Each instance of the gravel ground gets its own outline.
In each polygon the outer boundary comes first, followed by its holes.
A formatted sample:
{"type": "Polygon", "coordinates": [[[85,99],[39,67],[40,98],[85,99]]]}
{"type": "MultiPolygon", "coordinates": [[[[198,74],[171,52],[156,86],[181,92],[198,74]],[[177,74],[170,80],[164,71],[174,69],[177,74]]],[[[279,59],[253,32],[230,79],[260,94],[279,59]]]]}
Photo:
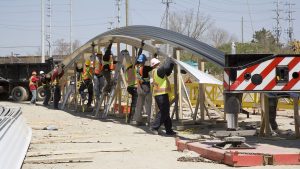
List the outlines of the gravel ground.
{"type": "MultiPolygon", "coordinates": [[[[18,106],[22,107],[23,116],[26,118],[28,125],[32,127],[33,131],[33,135],[26,159],[24,160],[39,159],[46,160],[52,158],[81,157],[91,157],[93,162],[66,163],[44,164],[32,164],[24,163],[22,169],[94,169],[98,168],[105,169],[130,169],[134,168],[141,169],[181,169],[185,168],[192,169],[207,168],[205,169],[216,168],[233,168],[222,164],[216,164],[200,162],[181,162],[176,160],[180,157],[197,157],[198,155],[192,152],[187,151],[181,152],[176,151],[175,141],[174,137],[170,137],[150,134],[147,127],[136,127],[124,124],[124,119],[118,118],[113,118],[103,121],[93,119],[89,113],[72,113],[64,111],[55,110],[41,106],[40,102],[38,106],[32,106],[27,102],[21,103],[1,102],[1,105],[18,106]],[[41,129],[52,124],[59,129],[57,131],[43,130],[41,129]],[[36,153],[51,154],[46,156],[28,157],[28,156],[36,153]],[[73,152],[73,154],[60,154],[63,152],[73,152]],[[61,155],[52,155],[56,152],[61,155]]],[[[283,140],[277,141],[253,137],[246,138],[250,143],[261,143],[291,147],[294,150],[300,152],[300,144],[299,140],[283,140]]],[[[180,136],[188,138],[199,138],[200,135],[207,135],[210,130],[216,130],[224,124],[223,124],[178,132],[180,136]]],[[[284,131],[295,126],[288,124],[294,120],[288,116],[291,112],[284,111],[279,111],[280,116],[278,118],[279,127],[284,131]]],[[[238,120],[244,124],[261,120],[259,115],[253,115],[248,119],[242,114],[238,120]]],[[[259,167],[247,167],[250,168],[285,168],[298,169],[300,166],[263,166],[259,167]]]]}

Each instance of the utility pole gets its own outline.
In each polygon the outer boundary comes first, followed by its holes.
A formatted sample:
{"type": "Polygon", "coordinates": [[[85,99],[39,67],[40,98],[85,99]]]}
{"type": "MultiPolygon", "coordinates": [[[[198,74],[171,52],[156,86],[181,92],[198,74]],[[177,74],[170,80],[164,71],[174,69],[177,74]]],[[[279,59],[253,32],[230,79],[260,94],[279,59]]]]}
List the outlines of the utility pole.
{"type": "Polygon", "coordinates": [[[274,11],[276,15],[276,17],[272,19],[275,19],[276,22],[276,27],[274,29],[276,40],[276,44],[279,45],[279,42],[281,33],[280,20],[283,18],[280,18],[280,12],[283,10],[279,9],[279,0],[275,1],[277,2],[273,2],[276,4],[276,9],[272,11],[274,11]]]}
{"type": "Polygon", "coordinates": [[[74,53],[73,52],[72,39],[72,0],[70,0],[70,38],[69,36],[70,40],[70,54],[74,53]]]}
{"type": "Polygon", "coordinates": [[[44,22],[44,0],[41,0],[41,58],[42,56],[41,61],[43,63],[45,63],[45,44],[44,46],[45,37],[44,22]]]}
{"type": "MultiPolygon", "coordinates": [[[[173,3],[172,0],[162,0],[162,3],[166,5],[165,14],[166,18],[165,19],[166,24],[165,27],[167,29],[169,29],[169,8],[171,3],[173,3]]],[[[167,43],[166,49],[166,53],[168,56],[169,52],[169,46],[167,43]]]]}
{"type": "Polygon", "coordinates": [[[241,35],[242,37],[241,38],[243,44],[244,42],[244,22],[243,17],[242,15],[241,24],[241,35]]]}
{"type": "Polygon", "coordinates": [[[296,5],[294,4],[292,4],[290,0],[289,1],[289,2],[284,5],[288,6],[288,11],[285,12],[289,15],[288,16],[285,20],[289,21],[288,22],[288,28],[286,32],[288,36],[288,42],[292,42],[294,40],[293,37],[293,20],[295,20],[292,15],[295,11],[292,11],[292,6],[296,5]]]}
{"type": "Polygon", "coordinates": [[[120,26],[120,14],[121,16],[120,12],[121,0],[116,0],[116,4],[118,12],[117,17],[117,28],[121,27],[120,26]]]}
{"type": "Polygon", "coordinates": [[[129,0],[126,0],[126,5],[125,3],[126,9],[126,26],[129,26],[129,0]]]}
{"type": "Polygon", "coordinates": [[[52,42],[51,38],[52,38],[51,32],[52,22],[52,9],[51,0],[48,0],[48,14],[47,16],[49,17],[48,34],[47,38],[49,45],[49,56],[51,59],[52,55],[52,42]]]}

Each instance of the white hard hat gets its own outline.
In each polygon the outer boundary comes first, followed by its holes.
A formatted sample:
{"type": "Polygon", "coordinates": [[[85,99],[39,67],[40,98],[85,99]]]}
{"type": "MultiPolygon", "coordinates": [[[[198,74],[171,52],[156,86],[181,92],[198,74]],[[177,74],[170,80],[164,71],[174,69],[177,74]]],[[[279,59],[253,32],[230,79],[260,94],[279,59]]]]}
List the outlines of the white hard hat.
{"type": "Polygon", "coordinates": [[[151,67],[152,67],[160,63],[160,61],[158,59],[154,58],[152,59],[151,60],[151,67]]]}
{"type": "Polygon", "coordinates": [[[40,71],[39,74],[44,74],[44,71],[40,71]]]}

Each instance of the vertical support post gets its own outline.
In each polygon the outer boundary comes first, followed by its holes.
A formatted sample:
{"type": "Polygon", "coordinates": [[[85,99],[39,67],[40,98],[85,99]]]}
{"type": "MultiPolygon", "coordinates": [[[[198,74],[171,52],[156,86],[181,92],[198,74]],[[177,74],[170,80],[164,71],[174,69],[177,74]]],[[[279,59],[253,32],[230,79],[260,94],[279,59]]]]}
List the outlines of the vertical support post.
{"type": "MultiPolygon", "coordinates": [[[[204,84],[199,84],[199,91],[200,107],[200,114],[201,120],[205,120],[205,109],[204,111],[205,103],[205,97],[204,84]]],[[[204,71],[205,68],[204,63],[202,60],[199,60],[198,63],[198,68],[202,71],[204,71]]]]}
{"type": "Polygon", "coordinates": [[[74,69],[75,75],[74,74],[75,78],[75,81],[74,79],[75,83],[75,87],[74,96],[73,95],[74,99],[74,103],[75,101],[74,105],[75,109],[74,107],[76,113],[77,111],[77,106],[78,102],[77,97],[78,99],[77,94],[78,94],[77,89],[77,64],[75,61],[74,65],[74,69]]]}
{"type": "Polygon", "coordinates": [[[299,115],[299,95],[293,98],[294,106],[294,112],[295,128],[295,134],[296,138],[300,138],[299,125],[300,127],[299,120],[300,122],[299,115]]]}
{"type": "MultiPolygon", "coordinates": [[[[178,68],[176,65],[174,68],[174,93],[175,99],[174,108],[176,120],[179,120],[178,102],[179,99],[178,94],[178,68]]],[[[173,58],[177,59],[175,58],[177,57],[176,55],[176,49],[173,49],[173,58]]]]}
{"type": "MultiPolygon", "coordinates": [[[[114,73],[119,73],[117,86],[118,98],[117,96],[118,100],[118,109],[120,115],[121,112],[121,100],[122,96],[121,83],[121,79],[122,81],[121,77],[120,72],[116,72],[114,73]]],[[[118,61],[120,61],[120,54],[121,56],[120,49],[120,42],[118,42],[117,45],[117,53],[118,61]]]]}
{"type": "MultiPolygon", "coordinates": [[[[179,65],[175,66],[177,67],[177,80],[176,78],[177,83],[178,91],[177,89],[178,93],[178,106],[179,112],[178,110],[179,118],[179,119],[183,119],[182,104],[182,91],[181,93],[182,89],[181,91],[182,87],[181,78],[180,66],[179,65]]],[[[179,60],[180,60],[180,50],[177,49],[176,52],[176,59],[179,60]]]]}
{"type": "Polygon", "coordinates": [[[260,130],[260,136],[266,135],[264,136],[269,137],[271,132],[271,130],[269,120],[269,100],[267,94],[263,93],[261,93],[261,100],[262,116],[262,122],[260,130]]]}

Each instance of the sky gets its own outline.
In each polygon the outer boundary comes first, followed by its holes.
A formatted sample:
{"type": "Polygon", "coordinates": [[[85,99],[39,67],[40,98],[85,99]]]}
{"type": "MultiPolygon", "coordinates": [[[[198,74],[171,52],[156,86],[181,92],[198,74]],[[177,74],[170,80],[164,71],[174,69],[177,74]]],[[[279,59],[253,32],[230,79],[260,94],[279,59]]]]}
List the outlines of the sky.
{"type": "MultiPolygon", "coordinates": [[[[12,53],[22,55],[27,55],[38,54],[41,44],[41,0],[0,0],[0,56],[8,56],[12,53]]],[[[275,18],[276,0],[200,0],[200,13],[205,16],[209,16],[215,27],[221,28],[227,31],[230,35],[234,35],[241,42],[241,18],[244,17],[244,42],[251,41],[254,32],[263,28],[273,31],[276,21],[272,18],[275,18]]],[[[78,40],[83,44],[94,37],[108,30],[110,26],[110,22],[115,22],[113,27],[116,26],[117,18],[116,20],[117,13],[116,0],[72,0],[72,40],[78,40]]],[[[162,2],[162,0],[129,0],[129,25],[148,25],[160,27],[166,6],[162,2]]],[[[70,0],[51,0],[52,10],[52,42],[58,39],[64,39],[69,42],[70,28],[70,0]]],[[[286,2],[292,3],[293,19],[294,38],[300,40],[300,1],[292,0],[279,0],[280,3],[279,8],[282,10],[280,14],[281,19],[279,24],[282,28],[281,41],[287,42],[287,34],[285,33],[288,23],[285,19],[287,18],[287,9],[286,2]]],[[[172,0],[170,7],[170,12],[183,13],[189,10],[197,10],[199,0],[172,0]]],[[[120,26],[125,26],[125,0],[121,0],[121,21],[120,26]]],[[[49,0],[45,0],[45,26],[46,34],[49,24],[48,9],[49,0]]],[[[44,41],[47,49],[48,42],[44,41]]]]}

